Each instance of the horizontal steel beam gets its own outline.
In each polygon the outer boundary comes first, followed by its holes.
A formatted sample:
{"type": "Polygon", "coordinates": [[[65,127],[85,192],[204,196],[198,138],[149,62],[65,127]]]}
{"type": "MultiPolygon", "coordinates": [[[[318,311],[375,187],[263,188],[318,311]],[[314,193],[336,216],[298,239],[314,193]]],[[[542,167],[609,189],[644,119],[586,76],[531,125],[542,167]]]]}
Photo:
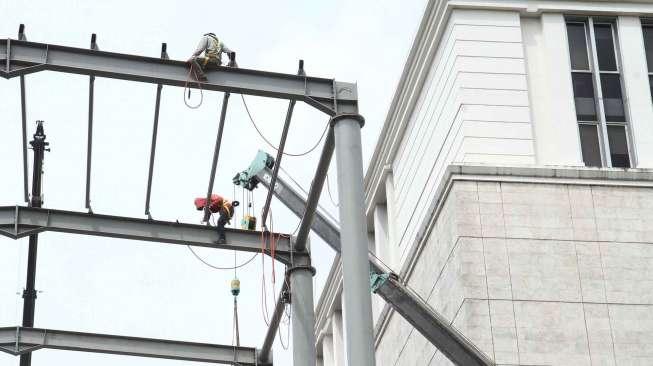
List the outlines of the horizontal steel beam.
{"type": "MultiPolygon", "coordinates": [[[[188,66],[186,62],[79,48],[9,39],[0,39],[0,63],[5,65],[4,70],[0,68],[0,77],[9,78],[45,70],[141,82],[184,87],[187,83],[194,88],[201,86],[194,81],[188,82],[188,66]]],[[[337,82],[332,79],[303,76],[231,67],[217,67],[216,70],[206,70],[207,81],[201,83],[202,89],[293,100],[302,100],[330,115],[355,108],[357,101],[357,86],[352,83],[337,82]]]]}
{"type": "Polygon", "coordinates": [[[20,355],[40,349],[52,349],[146,357],[192,361],[239,365],[262,365],[257,362],[257,352],[255,348],[188,342],[88,333],[20,327],[2,327],[0,331],[0,351],[15,355],[20,355]]]}
{"type": "MultiPolygon", "coordinates": [[[[210,226],[134,218],[66,211],[17,206],[0,207],[0,234],[11,238],[16,239],[40,232],[49,231],[154,242],[187,245],[252,252],[261,251],[262,233],[257,231],[226,229],[226,244],[217,244],[218,236],[216,228],[210,226]]],[[[275,237],[280,236],[276,243],[275,256],[283,263],[288,264],[290,258],[291,240],[289,235],[274,233],[275,237]]],[[[269,254],[269,240],[265,242],[265,252],[269,254]]],[[[293,255],[301,255],[305,253],[295,251],[293,255]]],[[[265,234],[267,238],[271,234],[265,234]]]]}

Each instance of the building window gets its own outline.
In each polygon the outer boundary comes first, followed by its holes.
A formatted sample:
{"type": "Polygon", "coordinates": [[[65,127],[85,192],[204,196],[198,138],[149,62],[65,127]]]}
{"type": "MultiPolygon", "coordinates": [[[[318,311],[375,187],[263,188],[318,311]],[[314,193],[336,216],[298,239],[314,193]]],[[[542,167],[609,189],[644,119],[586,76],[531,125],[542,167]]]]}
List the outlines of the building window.
{"type": "MultiPolygon", "coordinates": [[[[617,39],[615,25],[610,21],[595,18],[567,19],[567,27],[574,98],[583,160],[586,166],[627,168],[631,166],[629,150],[628,125],[623,101],[620,68],[616,43],[617,39]]],[[[653,67],[653,47],[651,47],[651,60],[649,64],[653,67]]],[[[650,36],[653,43],[653,24],[650,36]]]]}
{"type": "Polygon", "coordinates": [[[653,99],[653,21],[649,20],[642,20],[643,28],[643,35],[647,61],[650,90],[653,99]]]}

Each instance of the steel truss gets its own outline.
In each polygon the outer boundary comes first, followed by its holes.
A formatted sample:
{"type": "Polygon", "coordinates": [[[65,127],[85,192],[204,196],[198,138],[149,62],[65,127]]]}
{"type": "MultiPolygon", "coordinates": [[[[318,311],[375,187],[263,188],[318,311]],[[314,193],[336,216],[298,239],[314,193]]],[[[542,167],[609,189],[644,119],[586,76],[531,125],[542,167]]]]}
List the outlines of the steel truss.
{"type": "MultiPolygon", "coordinates": [[[[309,194],[309,201],[302,215],[299,240],[293,242],[288,238],[280,239],[276,249],[277,259],[289,265],[287,286],[292,295],[293,359],[296,365],[315,364],[315,350],[312,276],[314,272],[306,251],[308,235],[329,165],[335,152],[346,158],[338,167],[340,201],[345,202],[339,212],[346,220],[342,233],[343,255],[351,260],[343,261],[343,270],[348,273],[345,283],[346,311],[353,315],[346,325],[348,354],[351,361],[359,365],[374,365],[371,313],[371,300],[365,288],[369,288],[367,258],[357,247],[366,231],[362,196],[362,160],[360,134],[364,119],[358,114],[356,85],[324,78],[308,77],[303,71],[295,75],[227,67],[206,71],[207,82],[188,81],[188,67],[185,62],[168,59],[164,43],[160,58],[148,57],[101,51],[94,33],[89,49],[70,47],[27,41],[22,24],[17,39],[0,39],[0,78],[20,77],[23,136],[24,196],[28,202],[27,173],[25,75],[42,71],[52,71],[89,76],[87,157],[85,203],[88,213],[18,207],[0,207],[0,235],[17,238],[46,231],[53,231],[176,244],[183,244],[246,251],[260,250],[260,233],[237,230],[227,230],[227,244],[217,245],[216,229],[205,226],[151,220],[150,200],[156,144],[161,92],[163,86],[185,86],[226,93],[219,124],[223,126],[226,114],[226,100],[230,92],[290,100],[283,137],[284,141],[295,101],[302,101],[330,116],[331,122],[309,194]],[[94,90],[94,81],[98,77],[157,84],[157,89],[148,179],[146,188],[145,213],[150,220],[94,214],[91,208],[91,167],[94,90]]],[[[211,195],[222,135],[218,132],[207,196],[211,195]]],[[[157,349],[148,354],[154,357],[169,357],[166,349],[157,349]]],[[[92,352],[135,354],[139,353],[98,348],[92,352]]],[[[263,360],[259,359],[259,364],[271,361],[270,354],[263,360]]],[[[29,328],[23,328],[25,334],[33,334],[29,328]]]]}

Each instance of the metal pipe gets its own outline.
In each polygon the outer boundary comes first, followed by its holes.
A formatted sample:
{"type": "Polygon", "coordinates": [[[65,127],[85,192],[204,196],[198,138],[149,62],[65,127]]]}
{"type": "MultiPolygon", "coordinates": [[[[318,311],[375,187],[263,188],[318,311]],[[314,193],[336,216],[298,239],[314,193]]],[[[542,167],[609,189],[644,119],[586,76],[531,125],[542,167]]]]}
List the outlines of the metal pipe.
{"type": "Polygon", "coordinates": [[[27,150],[27,133],[26,110],[26,98],[25,81],[25,77],[21,75],[20,79],[21,101],[22,134],[22,141],[23,163],[24,198],[25,202],[29,202],[29,192],[28,169],[28,165],[27,161],[28,157],[27,150]]]}
{"type": "Polygon", "coordinates": [[[342,114],[333,118],[331,122],[334,127],[338,178],[338,186],[340,226],[340,235],[342,251],[343,293],[343,306],[346,317],[345,327],[346,333],[346,352],[349,365],[366,366],[374,366],[375,362],[372,312],[369,275],[370,266],[368,260],[367,231],[364,209],[363,170],[361,138],[361,128],[364,121],[363,117],[357,114],[342,114]]]}
{"type": "Polygon", "coordinates": [[[289,290],[288,286],[289,276],[286,276],[277,301],[264,341],[259,354],[259,362],[264,363],[272,363],[271,355],[271,351],[277,332],[281,320],[285,309],[286,304],[290,301],[289,296],[289,290]]]}
{"type": "Polygon", "coordinates": [[[291,323],[293,346],[293,365],[316,365],[315,335],[314,331],[315,319],[313,297],[313,286],[312,277],[315,272],[314,268],[309,265],[297,265],[289,269],[290,273],[290,286],[292,294],[291,303],[292,314],[291,315],[291,323]]]}
{"type": "Polygon", "coordinates": [[[295,249],[299,251],[305,250],[313,220],[329,167],[334,149],[334,134],[332,125],[327,133],[321,157],[317,167],[315,176],[310,188],[306,203],[306,209],[301,219],[296,241],[295,245],[295,249]]]}
{"type": "Polygon", "coordinates": [[[157,88],[156,97],[154,118],[153,127],[150,156],[148,178],[145,207],[145,214],[151,218],[150,209],[151,188],[152,184],[153,172],[155,155],[157,139],[159,116],[160,104],[161,93],[162,89],[162,85],[158,84],[157,88]]]}
{"type": "MultiPolygon", "coordinates": [[[[24,300],[22,325],[25,327],[33,327],[34,323],[35,309],[35,304],[37,293],[35,286],[37,256],[38,242],[38,234],[29,235],[28,258],[26,280],[26,286],[22,295],[24,300]]],[[[42,205],[42,200],[41,196],[42,190],[42,172],[44,153],[48,144],[45,140],[46,136],[44,132],[42,121],[37,121],[37,129],[30,143],[34,152],[34,159],[32,183],[32,193],[30,207],[40,208],[42,205]]],[[[21,356],[20,361],[20,366],[29,366],[31,363],[31,352],[21,356]]]]}
{"type": "Polygon", "coordinates": [[[212,193],[219,155],[222,137],[223,133],[226,114],[230,93],[226,92],[224,94],[221,111],[217,136],[215,146],[210,177],[209,184],[207,192],[206,201],[204,212],[204,216],[203,221],[209,224],[210,211],[209,210],[210,204],[210,200],[212,193]]]}
{"type": "MultiPolygon", "coordinates": [[[[285,145],[294,108],[296,103],[293,99],[289,103],[280,142],[278,147],[275,162],[273,169],[270,183],[270,187],[274,187],[276,183],[278,174],[285,145]]],[[[267,194],[265,203],[263,207],[261,218],[262,227],[266,228],[266,222],[272,198],[273,193],[274,189],[269,189],[267,194]]]]}
{"type": "Polygon", "coordinates": [[[90,76],[89,81],[89,92],[88,115],[88,125],[87,146],[86,185],[85,208],[92,212],[90,201],[91,170],[92,158],[92,147],[93,125],[93,117],[94,95],[94,86],[95,76],[90,76]]]}

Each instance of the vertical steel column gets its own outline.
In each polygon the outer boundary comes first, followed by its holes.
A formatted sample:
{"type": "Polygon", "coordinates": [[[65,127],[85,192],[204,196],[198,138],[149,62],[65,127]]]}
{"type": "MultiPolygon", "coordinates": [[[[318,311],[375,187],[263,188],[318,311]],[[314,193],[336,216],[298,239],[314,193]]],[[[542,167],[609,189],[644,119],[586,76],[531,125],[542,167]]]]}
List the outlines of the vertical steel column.
{"type": "MultiPolygon", "coordinates": [[[[90,201],[91,170],[92,160],[92,147],[93,125],[94,96],[94,86],[95,76],[91,75],[89,78],[89,91],[88,114],[88,123],[87,146],[86,185],[85,208],[92,212],[90,201]]],[[[93,50],[98,50],[96,39],[96,34],[92,34],[90,48],[93,50]]]]}
{"type": "MultiPolygon", "coordinates": [[[[156,94],[155,109],[153,127],[150,158],[149,165],[147,188],[146,193],[145,213],[151,220],[150,208],[151,188],[152,184],[154,163],[157,139],[159,118],[160,102],[161,95],[162,89],[162,84],[158,84],[156,94]]],[[[161,59],[168,59],[167,50],[167,44],[163,42],[161,50],[161,59]]]]}
{"type": "Polygon", "coordinates": [[[25,80],[25,76],[20,76],[21,103],[22,132],[22,142],[23,162],[24,198],[25,202],[29,202],[28,175],[28,165],[27,161],[28,157],[27,150],[27,139],[26,106],[26,99],[25,80]]]}
{"type": "Polygon", "coordinates": [[[305,264],[297,264],[297,261],[295,266],[289,269],[290,275],[291,301],[291,306],[292,312],[291,316],[293,349],[293,365],[309,365],[311,366],[316,364],[315,322],[313,294],[313,285],[312,278],[315,273],[315,269],[309,263],[305,264]]]}
{"type": "Polygon", "coordinates": [[[337,162],[340,228],[342,269],[343,273],[343,304],[345,320],[346,342],[346,354],[349,365],[364,366],[375,366],[371,297],[369,277],[370,267],[368,259],[367,231],[364,210],[363,169],[361,139],[361,128],[364,123],[363,117],[357,114],[342,114],[334,117],[331,122],[334,129],[337,162]]]}
{"type": "MultiPolygon", "coordinates": [[[[277,154],[270,183],[270,187],[274,187],[277,179],[278,173],[286,142],[293,111],[296,103],[296,100],[290,100],[288,107],[286,117],[279,145],[278,147],[277,154]]],[[[266,226],[266,222],[274,189],[269,189],[263,209],[261,217],[261,224],[264,229],[266,226]]],[[[298,76],[306,75],[303,68],[303,60],[299,60],[298,76]]]]}
{"type": "Polygon", "coordinates": [[[207,192],[206,201],[204,212],[204,216],[203,220],[209,225],[210,210],[209,212],[210,203],[214,182],[219,155],[224,127],[224,124],[226,116],[226,112],[230,95],[230,93],[226,92],[224,94],[218,130],[215,146],[210,177],[209,184],[207,192]]]}
{"type": "MultiPolygon", "coordinates": [[[[37,258],[38,234],[29,235],[29,242],[27,272],[26,286],[23,292],[24,304],[22,325],[25,327],[33,327],[34,323],[35,306],[35,302],[37,295],[35,288],[36,266],[37,258]]],[[[32,185],[31,207],[42,207],[42,202],[41,193],[42,189],[41,185],[42,179],[42,170],[44,154],[49,143],[45,141],[46,135],[44,134],[43,121],[37,121],[37,130],[33,137],[34,138],[30,143],[34,152],[34,159],[32,185]]],[[[20,361],[20,366],[29,366],[31,363],[31,352],[21,356],[20,361]]]]}

